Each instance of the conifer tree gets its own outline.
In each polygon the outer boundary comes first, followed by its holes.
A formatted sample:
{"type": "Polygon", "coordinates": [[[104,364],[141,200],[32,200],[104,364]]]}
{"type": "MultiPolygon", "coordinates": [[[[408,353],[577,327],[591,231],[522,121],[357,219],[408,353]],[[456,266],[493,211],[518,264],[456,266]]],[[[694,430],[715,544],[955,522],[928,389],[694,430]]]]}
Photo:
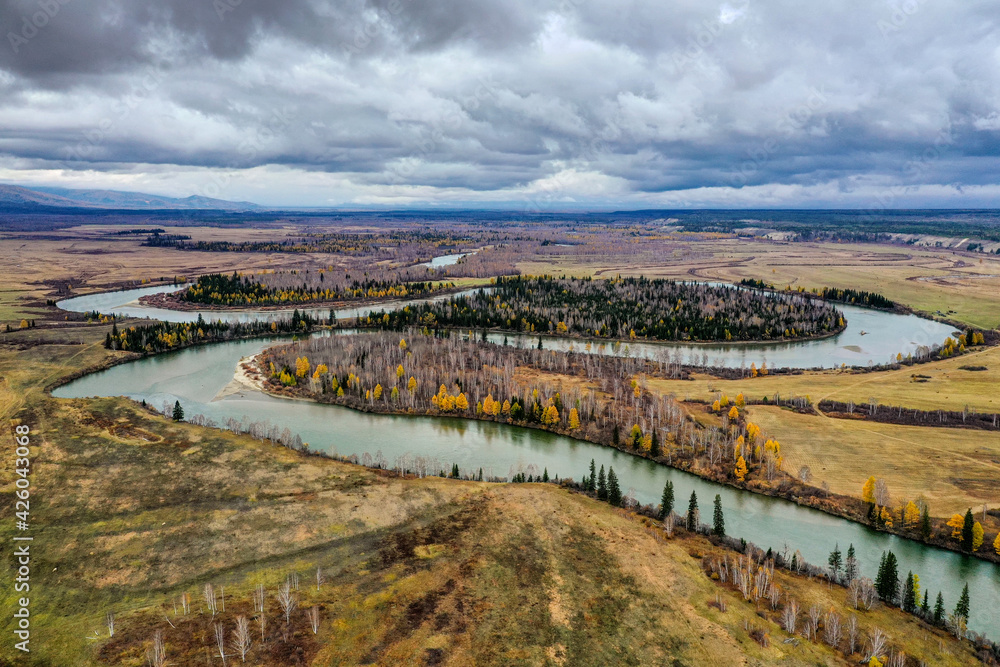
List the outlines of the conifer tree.
{"type": "Polygon", "coordinates": [[[955,608],[954,612],[955,616],[958,616],[968,621],[970,609],[970,600],[968,583],[966,583],[963,588],[959,601],[955,608]]]}
{"type": "Polygon", "coordinates": [[[184,411],[181,405],[177,399],[173,409],[172,417],[174,421],[182,421],[184,418],[184,411]]]}
{"type": "Polygon", "coordinates": [[[923,506],[921,516],[921,535],[923,540],[925,541],[929,540],[931,533],[931,524],[929,512],[929,506],[925,503],[923,506]]]}
{"type": "Polygon", "coordinates": [[[692,491],[689,501],[689,505],[686,520],[686,527],[688,531],[694,531],[697,527],[699,520],[698,514],[699,514],[698,504],[696,492],[692,491]]]}
{"type": "Polygon", "coordinates": [[[660,456],[660,446],[656,428],[652,428],[652,434],[650,450],[650,457],[656,458],[660,456]]]}
{"type": "Polygon", "coordinates": [[[613,470],[613,467],[609,467],[607,482],[607,498],[609,503],[613,506],[620,506],[622,502],[622,496],[618,480],[613,470]]]}
{"type": "Polygon", "coordinates": [[[605,470],[603,465],[602,465],[598,474],[596,490],[597,492],[597,498],[600,500],[608,500],[608,487],[606,481],[605,470]]]}
{"type": "Polygon", "coordinates": [[[939,591],[937,596],[933,614],[933,620],[934,624],[939,626],[943,624],[944,618],[944,606],[942,593],[939,591]]]}
{"type": "Polygon", "coordinates": [[[858,576],[858,564],[855,553],[855,550],[852,543],[851,543],[847,552],[847,556],[845,562],[845,579],[848,584],[858,576]]]}
{"type": "Polygon", "coordinates": [[[662,495],[658,519],[662,521],[673,511],[674,503],[674,491],[672,481],[667,480],[664,487],[662,495]]]}
{"type": "Polygon", "coordinates": [[[899,588],[899,581],[897,559],[892,551],[888,551],[884,555],[876,581],[876,591],[881,599],[890,604],[895,604],[898,596],[899,588]]]}
{"type": "Polygon", "coordinates": [[[904,585],[903,592],[902,609],[909,613],[914,613],[917,608],[916,592],[914,588],[914,576],[911,570],[907,576],[904,585]]]}
{"type": "Polygon", "coordinates": [[[929,591],[925,590],[924,592],[923,601],[921,605],[921,614],[924,619],[928,619],[930,611],[929,600],[929,591]]]}
{"type": "Polygon", "coordinates": [[[714,500],[713,527],[713,532],[716,536],[721,537],[725,536],[725,524],[721,500],[721,496],[717,494],[714,500]]]}
{"type": "Polygon", "coordinates": [[[542,482],[547,483],[549,482],[549,475],[547,471],[547,466],[543,471],[542,482]]]}
{"type": "Polygon", "coordinates": [[[590,467],[589,469],[590,473],[586,481],[586,491],[590,493],[594,493],[596,489],[596,472],[595,461],[593,458],[590,463],[590,467]]]}
{"type": "Polygon", "coordinates": [[[831,577],[834,581],[838,581],[842,564],[842,554],[839,548],[839,544],[835,544],[835,549],[829,554],[828,563],[831,573],[831,577]]]}
{"type": "Polygon", "coordinates": [[[973,552],[974,534],[973,530],[974,526],[974,521],[971,509],[967,509],[964,520],[961,536],[961,542],[963,550],[967,552],[973,552]]]}

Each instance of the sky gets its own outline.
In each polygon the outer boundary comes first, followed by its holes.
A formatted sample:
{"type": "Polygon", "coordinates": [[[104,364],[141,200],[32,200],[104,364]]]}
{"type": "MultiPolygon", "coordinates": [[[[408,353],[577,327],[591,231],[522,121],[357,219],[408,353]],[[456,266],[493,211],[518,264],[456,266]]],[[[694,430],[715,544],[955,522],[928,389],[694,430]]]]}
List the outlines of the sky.
{"type": "Polygon", "coordinates": [[[0,19],[0,183],[142,191],[173,196],[203,195],[275,206],[497,206],[526,209],[821,207],[841,208],[1000,207],[1000,14],[996,2],[931,0],[810,2],[775,0],[466,0],[1,0],[0,19]]]}

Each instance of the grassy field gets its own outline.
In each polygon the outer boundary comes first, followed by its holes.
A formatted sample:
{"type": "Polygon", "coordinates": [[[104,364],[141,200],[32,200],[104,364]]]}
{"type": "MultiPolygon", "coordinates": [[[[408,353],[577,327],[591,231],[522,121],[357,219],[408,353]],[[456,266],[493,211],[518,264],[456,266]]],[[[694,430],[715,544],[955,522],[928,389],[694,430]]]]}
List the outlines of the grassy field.
{"type": "Polygon", "coordinates": [[[518,265],[526,273],[549,273],[606,277],[622,274],[681,279],[721,280],[734,282],[744,278],[760,279],[780,287],[789,286],[811,288],[827,286],[875,291],[901,303],[931,313],[939,311],[956,320],[979,327],[994,328],[1000,326],[1000,301],[995,296],[1000,289],[1000,258],[941,249],[855,244],[774,242],[756,239],[693,239],[691,235],[678,234],[674,252],[658,260],[633,263],[624,252],[619,258],[611,251],[605,255],[581,258],[574,255],[556,256],[544,259],[527,258],[518,265]]]}
{"type": "Polygon", "coordinates": [[[984,502],[993,507],[1000,505],[1000,487],[996,482],[1000,474],[1000,462],[996,449],[997,437],[995,433],[962,429],[903,426],[802,414],[771,406],[752,406],[750,418],[761,426],[766,434],[782,442],[786,470],[794,472],[804,465],[811,468],[814,484],[827,483],[834,492],[858,496],[865,481],[871,474],[887,480],[893,504],[923,498],[928,501],[933,516],[947,517],[970,508],[980,508],[984,502]]]}
{"type": "Polygon", "coordinates": [[[679,398],[713,400],[719,391],[733,398],[740,393],[751,399],[772,398],[776,393],[784,397],[809,397],[815,404],[824,399],[867,404],[871,398],[884,405],[900,405],[912,409],[931,410],[940,409],[960,411],[967,407],[980,412],[997,413],[1000,409],[1000,346],[974,351],[960,357],[884,372],[856,373],[846,370],[809,372],[798,375],[774,375],[750,379],[722,380],[703,374],[695,374],[692,380],[673,380],[649,379],[649,386],[665,394],[674,394],[679,398]],[[963,366],[985,366],[986,370],[975,371],[963,370],[963,366]]]}

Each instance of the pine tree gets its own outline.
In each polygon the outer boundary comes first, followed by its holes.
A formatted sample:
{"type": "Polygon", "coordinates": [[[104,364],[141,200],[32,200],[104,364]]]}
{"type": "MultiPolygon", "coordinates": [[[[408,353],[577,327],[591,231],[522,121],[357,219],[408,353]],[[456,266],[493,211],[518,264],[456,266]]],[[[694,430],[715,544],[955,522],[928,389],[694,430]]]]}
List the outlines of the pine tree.
{"type": "Polygon", "coordinates": [[[609,467],[607,482],[608,489],[607,492],[607,498],[609,503],[613,506],[620,506],[622,502],[622,496],[617,477],[614,472],[613,467],[609,467]]]}
{"type": "Polygon", "coordinates": [[[697,527],[699,520],[698,514],[699,514],[697,497],[695,491],[692,491],[689,502],[688,510],[686,518],[686,529],[693,532],[697,527]]]}
{"type": "Polygon", "coordinates": [[[943,624],[944,618],[944,606],[942,593],[939,591],[937,596],[933,614],[933,620],[934,624],[939,626],[943,624]]]}
{"type": "Polygon", "coordinates": [[[929,600],[929,591],[925,590],[924,592],[923,601],[921,605],[921,614],[924,619],[928,619],[930,613],[929,600]]]}
{"type": "Polygon", "coordinates": [[[931,533],[931,524],[929,512],[929,506],[925,503],[922,508],[921,521],[921,535],[923,540],[925,541],[929,540],[931,533]]]}
{"type": "Polygon", "coordinates": [[[612,436],[612,440],[613,446],[618,447],[620,443],[620,432],[618,424],[616,423],[613,428],[612,436]]]}
{"type": "Polygon", "coordinates": [[[876,580],[876,591],[881,599],[890,604],[895,604],[898,596],[899,586],[899,581],[897,561],[896,557],[891,550],[883,554],[883,557],[876,580]]]}
{"type": "Polygon", "coordinates": [[[459,469],[458,463],[454,463],[452,469],[450,476],[452,478],[458,478],[460,474],[459,469]]]}
{"type": "Polygon", "coordinates": [[[842,566],[842,554],[839,548],[839,544],[835,544],[835,549],[829,554],[828,563],[831,573],[831,578],[835,581],[839,580],[840,571],[842,566]]]}
{"type": "Polygon", "coordinates": [[[182,421],[184,418],[184,411],[178,399],[175,403],[173,410],[172,417],[174,421],[182,421]]]}
{"type": "Polygon", "coordinates": [[[547,483],[549,482],[549,475],[547,471],[547,466],[543,471],[542,482],[547,483]]]}
{"type": "Polygon", "coordinates": [[[674,503],[674,491],[672,481],[667,480],[664,487],[661,499],[660,510],[657,518],[662,521],[673,511],[674,503]]]}
{"type": "Polygon", "coordinates": [[[848,584],[858,576],[858,565],[853,544],[851,543],[847,552],[847,556],[845,562],[845,579],[848,584]]]}
{"type": "Polygon", "coordinates": [[[954,610],[954,614],[967,620],[969,618],[970,606],[969,588],[967,582],[963,588],[959,601],[954,610]]]}
{"type": "Polygon", "coordinates": [[[914,588],[914,577],[912,571],[909,571],[904,584],[902,605],[902,609],[909,613],[914,613],[917,608],[916,592],[914,588]]]}
{"type": "Polygon", "coordinates": [[[714,500],[713,527],[713,533],[717,536],[721,537],[725,536],[725,524],[721,500],[721,496],[717,494],[714,500]]]}
{"type": "Polygon", "coordinates": [[[658,458],[661,454],[659,441],[656,428],[652,428],[652,434],[650,450],[650,456],[654,458],[658,458]]]}
{"type": "Polygon", "coordinates": [[[596,489],[596,472],[595,461],[593,458],[590,463],[590,469],[589,467],[590,474],[586,481],[586,491],[590,493],[594,493],[596,489]]]}
{"type": "Polygon", "coordinates": [[[974,536],[973,528],[974,526],[974,521],[971,509],[967,509],[964,520],[961,536],[961,542],[963,550],[967,552],[973,552],[974,536]]]}
{"type": "Polygon", "coordinates": [[[597,481],[597,498],[600,500],[608,500],[608,489],[606,481],[604,465],[602,465],[598,474],[597,481]]]}

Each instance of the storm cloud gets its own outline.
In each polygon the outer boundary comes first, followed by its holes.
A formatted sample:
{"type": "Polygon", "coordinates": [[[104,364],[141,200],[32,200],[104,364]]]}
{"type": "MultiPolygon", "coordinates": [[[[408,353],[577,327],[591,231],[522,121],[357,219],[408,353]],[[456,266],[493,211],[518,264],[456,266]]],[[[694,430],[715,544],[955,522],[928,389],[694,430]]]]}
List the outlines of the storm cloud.
{"type": "Polygon", "coordinates": [[[716,5],[688,0],[342,0],[5,0],[0,8],[0,181],[143,190],[176,195],[197,193],[276,205],[327,205],[443,203],[545,206],[995,206],[1000,204],[1000,41],[995,2],[878,2],[804,3],[787,0],[733,0],[716,5]]]}

